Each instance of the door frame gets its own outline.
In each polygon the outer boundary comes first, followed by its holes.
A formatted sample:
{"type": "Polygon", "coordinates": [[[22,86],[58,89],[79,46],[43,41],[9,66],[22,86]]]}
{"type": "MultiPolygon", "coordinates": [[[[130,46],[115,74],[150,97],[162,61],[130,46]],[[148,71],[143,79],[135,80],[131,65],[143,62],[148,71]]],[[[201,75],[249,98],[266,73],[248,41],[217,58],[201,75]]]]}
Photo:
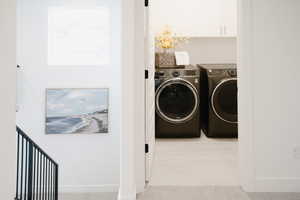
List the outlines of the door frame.
{"type": "MultiPolygon", "coordinates": [[[[135,200],[138,188],[143,188],[144,184],[140,187],[140,182],[136,181],[142,176],[140,170],[144,170],[145,168],[138,170],[143,159],[140,152],[137,156],[136,152],[142,150],[135,144],[140,143],[144,144],[144,141],[139,140],[143,137],[137,137],[140,133],[136,128],[135,118],[143,119],[145,115],[136,114],[135,102],[139,99],[134,98],[143,95],[139,91],[135,91],[135,85],[140,83],[139,79],[135,79],[140,74],[135,70],[144,62],[142,58],[138,56],[140,38],[143,38],[143,23],[136,24],[136,20],[141,18],[140,10],[144,8],[144,2],[139,0],[122,0],[122,47],[122,111],[121,119],[120,160],[120,179],[119,200],[135,200]]],[[[247,191],[254,191],[254,174],[253,133],[254,129],[253,124],[253,92],[252,87],[253,83],[252,78],[253,73],[251,68],[252,52],[252,23],[251,19],[252,15],[252,0],[239,0],[238,7],[238,36],[238,66],[239,80],[238,84],[239,92],[238,97],[239,103],[239,160],[240,182],[243,189],[247,191]]],[[[7,45],[1,45],[1,52],[6,52],[5,56],[12,65],[16,55],[15,46],[11,51],[7,51],[7,45]]],[[[1,16],[5,20],[0,25],[6,27],[8,21],[14,22],[15,16],[10,12],[4,12],[1,16]]],[[[5,35],[1,35],[2,39],[16,35],[16,31],[14,27],[7,30],[5,35]]],[[[14,143],[13,137],[11,136],[12,126],[10,126],[8,131],[4,134],[14,143]]],[[[15,6],[15,1],[5,1],[3,5],[7,5],[9,9],[15,6]]],[[[12,72],[8,77],[13,87],[15,78],[12,72]]],[[[15,95],[10,94],[8,100],[15,99],[15,95]]],[[[15,115],[15,109],[7,111],[11,114],[15,115]]],[[[16,161],[8,161],[13,164],[16,161]]]]}
{"type": "MultiPolygon", "coordinates": [[[[239,125],[239,179],[241,187],[246,191],[254,191],[254,181],[255,173],[254,169],[253,130],[253,94],[252,87],[253,83],[252,78],[253,73],[251,68],[252,48],[251,38],[252,36],[252,23],[251,19],[252,15],[252,0],[238,0],[238,57],[237,61],[238,65],[238,86],[239,90],[238,95],[239,125]]],[[[144,179],[140,177],[146,171],[140,172],[144,169],[139,168],[140,164],[145,158],[145,154],[138,154],[135,152],[140,150],[137,145],[132,145],[135,143],[139,144],[144,142],[139,135],[145,135],[138,132],[133,133],[131,132],[134,128],[134,123],[128,117],[122,116],[122,120],[123,124],[131,122],[133,127],[123,132],[124,137],[121,138],[121,178],[120,191],[124,191],[126,189],[129,193],[126,195],[119,195],[119,199],[128,199],[132,200],[136,199],[135,194],[137,192],[141,192],[139,188],[146,187],[144,183],[141,187],[141,182],[136,182],[136,179],[144,179]],[[124,166],[128,167],[127,172],[123,168],[124,166]],[[134,187],[135,189],[130,190],[129,187],[134,187]]],[[[123,72],[122,76],[124,80],[135,80],[130,89],[129,83],[125,88],[123,84],[123,91],[129,91],[133,92],[132,95],[124,96],[125,101],[128,102],[123,104],[123,110],[127,109],[125,107],[134,109],[134,106],[129,103],[132,97],[140,97],[144,95],[141,91],[134,91],[134,85],[141,84],[136,77],[140,75],[134,70],[139,68],[139,65],[143,62],[139,56],[133,56],[132,63],[135,63],[135,66],[131,66],[131,73],[123,72]]],[[[134,13],[134,17],[131,14],[128,25],[133,26],[131,31],[134,30],[134,36],[140,38],[143,33],[143,23],[136,23],[136,19],[142,19],[141,10],[144,9],[144,2],[137,0],[127,0],[127,5],[123,8],[125,13],[134,13]]],[[[139,55],[137,49],[139,45],[138,42],[144,42],[132,39],[132,42],[129,50],[139,55]]],[[[146,116],[139,114],[135,116],[131,115],[132,119],[143,118],[146,116]]]]}
{"type": "Polygon", "coordinates": [[[1,122],[1,130],[0,153],[1,160],[0,181],[0,186],[1,190],[0,195],[0,199],[12,199],[14,198],[16,183],[16,168],[17,164],[16,159],[17,152],[16,147],[17,144],[16,139],[16,125],[15,121],[16,109],[16,42],[16,0],[0,0],[0,30],[1,28],[0,37],[0,80],[1,102],[0,104],[1,114],[0,118],[1,122]]]}

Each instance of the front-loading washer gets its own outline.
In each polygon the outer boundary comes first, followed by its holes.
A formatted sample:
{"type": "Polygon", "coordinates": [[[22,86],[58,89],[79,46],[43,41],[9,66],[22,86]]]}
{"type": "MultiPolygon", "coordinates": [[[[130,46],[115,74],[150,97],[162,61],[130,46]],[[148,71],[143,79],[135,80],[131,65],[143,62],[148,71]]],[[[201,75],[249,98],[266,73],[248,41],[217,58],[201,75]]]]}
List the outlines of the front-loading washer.
{"type": "Polygon", "coordinates": [[[179,138],[200,137],[201,133],[199,110],[200,103],[199,92],[199,68],[192,66],[187,66],[182,69],[175,68],[173,69],[156,69],[156,94],[155,98],[156,116],[156,122],[155,129],[157,138],[179,138]]]}

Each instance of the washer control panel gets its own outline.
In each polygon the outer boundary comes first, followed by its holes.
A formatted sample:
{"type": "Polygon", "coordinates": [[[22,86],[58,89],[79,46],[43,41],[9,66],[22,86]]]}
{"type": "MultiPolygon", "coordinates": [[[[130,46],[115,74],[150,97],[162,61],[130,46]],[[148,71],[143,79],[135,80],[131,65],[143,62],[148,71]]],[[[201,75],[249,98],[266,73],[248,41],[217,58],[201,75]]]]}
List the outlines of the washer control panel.
{"type": "Polygon", "coordinates": [[[157,79],[164,78],[175,78],[192,77],[199,77],[200,73],[200,71],[198,67],[192,66],[187,66],[184,68],[168,68],[156,69],[155,76],[157,79]]]}
{"type": "Polygon", "coordinates": [[[195,70],[185,70],[185,75],[188,76],[196,76],[197,75],[197,71],[195,70]]]}
{"type": "Polygon", "coordinates": [[[172,72],[173,77],[179,77],[181,75],[179,71],[176,71],[172,72]]]}

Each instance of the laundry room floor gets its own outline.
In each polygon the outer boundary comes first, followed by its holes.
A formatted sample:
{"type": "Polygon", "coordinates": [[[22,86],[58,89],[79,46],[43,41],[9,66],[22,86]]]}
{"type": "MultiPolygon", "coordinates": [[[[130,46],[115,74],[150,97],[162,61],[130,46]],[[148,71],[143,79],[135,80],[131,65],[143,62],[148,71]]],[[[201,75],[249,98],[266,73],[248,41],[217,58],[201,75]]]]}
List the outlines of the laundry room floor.
{"type": "MultiPolygon", "coordinates": [[[[145,192],[138,194],[137,200],[184,200],[182,199],[189,200],[300,200],[300,193],[247,193],[243,191],[240,187],[232,186],[153,186],[147,188],[145,192]]],[[[59,199],[62,200],[114,200],[118,199],[118,192],[112,193],[74,193],[60,194],[59,199]]]]}
{"type": "Polygon", "coordinates": [[[150,183],[151,186],[238,186],[238,144],[237,139],[211,139],[202,134],[201,138],[191,139],[157,139],[156,142],[155,152],[150,183]]]}

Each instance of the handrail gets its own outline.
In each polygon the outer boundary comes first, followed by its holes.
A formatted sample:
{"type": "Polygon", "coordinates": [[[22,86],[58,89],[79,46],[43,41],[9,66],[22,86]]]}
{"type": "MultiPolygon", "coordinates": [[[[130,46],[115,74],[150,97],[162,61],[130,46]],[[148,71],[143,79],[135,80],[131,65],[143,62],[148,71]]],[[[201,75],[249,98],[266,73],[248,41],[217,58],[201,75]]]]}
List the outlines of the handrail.
{"type": "Polygon", "coordinates": [[[33,141],[27,134],[18,127],[17,128],[17,132],[22,133],[22,136],[32,143],[36,148],[40,151],[50,160],[54,163],[57,164],[46,152],[42,150],[42,148],[33,141]]]}
{"type": "Polygon", "coordinates": [[[17,134],[17,174],[16,193],[15,200],[58,200],[58,164],[44,151],[23,131],[18,127],[16,128],[17,134]]]}

